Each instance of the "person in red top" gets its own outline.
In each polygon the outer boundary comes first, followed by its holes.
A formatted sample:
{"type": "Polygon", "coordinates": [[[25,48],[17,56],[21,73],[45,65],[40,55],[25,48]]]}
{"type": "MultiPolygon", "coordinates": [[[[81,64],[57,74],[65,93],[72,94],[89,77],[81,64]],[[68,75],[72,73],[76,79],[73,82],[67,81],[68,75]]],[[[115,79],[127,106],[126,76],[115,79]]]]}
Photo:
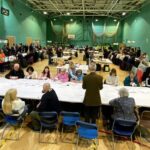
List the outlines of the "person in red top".
{"type": "Polygon", "coordinates": [[[2,49],[0,49],[0,72],[3,72],[4,70],[3,63],[4,65],[5,57],[6,57],[2,49]]]}

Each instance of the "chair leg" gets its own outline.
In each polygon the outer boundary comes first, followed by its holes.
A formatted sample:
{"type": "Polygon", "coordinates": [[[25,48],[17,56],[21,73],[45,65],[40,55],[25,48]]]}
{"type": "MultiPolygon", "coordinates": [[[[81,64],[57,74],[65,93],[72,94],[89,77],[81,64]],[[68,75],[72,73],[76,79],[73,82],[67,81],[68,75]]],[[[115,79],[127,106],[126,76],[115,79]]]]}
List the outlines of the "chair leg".
{"type": "Polygon", "coordinates": [[[62,124],[61,136],[61,140],[63,143],[63,129],[64,125],[62,124]]]}
{"type": "Polygon", "coordinates": [[[76,150],[78,150],[79,137],[79,134],[77,137],[76,148],[76,150]]]}
{"type": "Polygon", "coordinates": [[[41,143],[41,135],[42,131],[42,127],[41,125],[39,136],[39,143],[41,143]]]}
{"type": "Polygon", "coordinates": [[[5,131],[9,124],[7,123],[5,126],[1,135],[1,139],[2,141],[5,131]]]}
{"type": "Polygon", "coordinates": [[[58,129],[58,125],[56,131],[56,136],[57,140],[56,138],[56,145],[58,142],[58,137],[59,139],[58,134],[59,134],[58,129]]]}
{"type": "Polygon", "coordinates": [[[113,133],[112,134],[113,147],[113,150],[115,150],[115,138],[113,133]]]}

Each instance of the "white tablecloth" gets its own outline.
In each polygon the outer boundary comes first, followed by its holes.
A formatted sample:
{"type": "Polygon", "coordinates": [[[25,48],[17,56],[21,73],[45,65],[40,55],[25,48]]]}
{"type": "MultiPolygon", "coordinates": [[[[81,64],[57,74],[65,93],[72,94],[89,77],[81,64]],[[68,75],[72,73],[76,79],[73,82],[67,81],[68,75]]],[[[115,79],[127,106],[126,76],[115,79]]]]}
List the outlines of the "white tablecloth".
{"type": "MultiPolygon", "coordinates": [[[[11,80],[3,78],[0,78],[0,95],[3,96],[5,95],[6,91],[10,88],[16,88],[18,92],[18,97],[28,99],[35,99],[39,100],[41,98],[42,94],[42,86],[45,82],[49,82],[51,85],[51,86],[56,92],[60,101],[64,102],[77,103],[82,103],[84,98],[85,90],[82,89],[82,84],[80,83],[71,83],[73,82],[62,83],[50,80],[29,80],[27,79],[11,80]]],[[[140,87],[125,87],[129,90],[130,96],[134,98],[137,106],[141,106],[150,107],[150,88],[140,87]]],[[[117,87],[108,85],[104,85],[104,87],[102,91],[101,89],[101,94],[102,104],[108,105],[110,100],[111,100],[118,97],[118,92],[121,87],[119,86],[117,87]]]]}

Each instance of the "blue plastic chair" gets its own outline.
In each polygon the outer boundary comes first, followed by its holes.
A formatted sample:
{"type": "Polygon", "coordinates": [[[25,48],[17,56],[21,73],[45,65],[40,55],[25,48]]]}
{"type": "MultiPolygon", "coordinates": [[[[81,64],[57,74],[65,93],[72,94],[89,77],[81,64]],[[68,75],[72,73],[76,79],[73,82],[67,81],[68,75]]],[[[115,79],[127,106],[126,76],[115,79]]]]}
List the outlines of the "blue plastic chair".
{"type": "Polygon", "coordinates": [[[78,149],[78,148],[79,139],[82,138],[80,139],[91,140],[96,139],[96,150],[98,147],[98,129],[96,125],[96,124],[87,123],[82,121],[77,121],[76,123],[78,136],[76,145],[76,149],[78,149]]]}
{"type": "Polygon", "coordinates": [[[127,120],[119,119],[115,119],[117,120],[114,120],[112,128],[112,132],[113,148],[115,149],[114,143],[115,137],[114,139],[115,134],[116,136],[127,137],[131,139],[131,143],[133,139],[133,134],[134,134],[137,127],[137,123],[135,121],[127,120]]]}
{"type": "Polygon", "coordinates": [[[50,130],[55,130],[56,132],[56,138],[54,143],[57,143],[58,141],[58,116],[57,112],[53,112],[55,111],[51,112],[40,112],[39,114],[40,118],[40,122],[41,126],[39,136],[39,142],[42,143],[53,143],[51,142],[47,142],[41,141],[41,135],[43,131],[47,130],[52,131],[50,130]]]}
{"type": "Polygon", "coordinates": [[[64,126],[71,127],[76,127],[76,122],[80,120],[80,113],[78,112],[69,112],[63,111],[59,114],[62,116],[62,126],[61,137],[63,137],[63,138],[61,138],[63,142],[64,139],[63,135],[64,127],[64,126]]]}
{"type": "Polygon", "coordinates": [[[19,133],[20,129],[21,130],[24,120],[23,118],[18,117],[18,115],[14,116],[16,115],[11,116],[7,115],[4,117],[4,122],[5,120],[6,124],[3,130],[1,137],[1,139],[9,140],[19,140],[20,131],[19,133]],[[10,137],[4,138],[4,134],[7,128],[8,127],[10,126],[14,127],[15,131],[18,127],[19,128],[17,132],[17,137],[14,139],[13,137],[13,139],[10,137]]]}

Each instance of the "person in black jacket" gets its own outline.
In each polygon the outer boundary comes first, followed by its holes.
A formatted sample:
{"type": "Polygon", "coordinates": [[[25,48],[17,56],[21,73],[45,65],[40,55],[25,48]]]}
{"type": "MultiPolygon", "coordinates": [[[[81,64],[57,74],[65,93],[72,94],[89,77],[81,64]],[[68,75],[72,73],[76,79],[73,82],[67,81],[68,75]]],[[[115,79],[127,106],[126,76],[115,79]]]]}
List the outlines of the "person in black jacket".
{"type": "Polygon", "coordinates": [[[58,113],[61,111],[60,106],[60,104],[56,93],[51,87],[49,83],[45,83],[43,86],[43,90],[42,92],[44,93],[39,103],[36,107],[36,110],[31,112],[30,115],[32,121],[30,125],[29,123],[29,127],[32,128],[32,129],[38,131],[36,130],[40,130],[40,117],[38,113],[41,112],[47,112],[56,111],[58,113]]]}
{"type": "Polygon", "coordinates": [[[22,69],[21,69],[19,64],[17,63],[15,63],[12,70],[7,74],[6,73],[5,78],[10,79],[18,79],[16,78],[20,79],[18,78],[24,78],[24,73],[22,69]]]}

